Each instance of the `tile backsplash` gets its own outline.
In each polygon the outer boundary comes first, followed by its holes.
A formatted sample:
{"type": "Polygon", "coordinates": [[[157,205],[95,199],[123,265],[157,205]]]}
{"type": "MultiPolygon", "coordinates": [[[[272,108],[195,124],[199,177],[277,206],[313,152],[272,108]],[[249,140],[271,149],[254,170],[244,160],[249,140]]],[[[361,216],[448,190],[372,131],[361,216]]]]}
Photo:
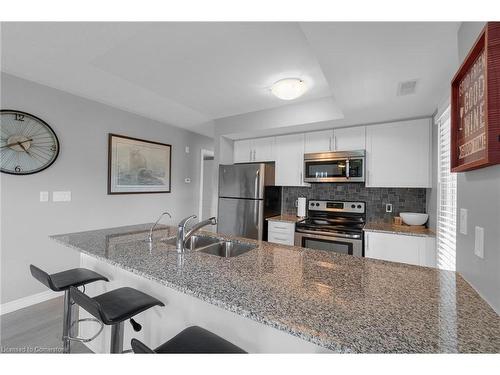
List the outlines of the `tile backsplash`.
{"type": "Polygon", "coordinates": [[[298,197],[305,197],[308,199],[329,200],[350,201],[361,201],[366,202],[366,215],[367,221],[376,221],[391,222],[392,217],[399,215],[400,212],[426,212],[426,188],[366,188],[364,183],[320,183],[316,184],[312,184],[311,187],[283,187],[282,214],[296,214],[296,208],[295,204],[298,197]],[[393,208],[393,212],[389,213],[384,212],[386,203],[392,204],[393,208]]]}

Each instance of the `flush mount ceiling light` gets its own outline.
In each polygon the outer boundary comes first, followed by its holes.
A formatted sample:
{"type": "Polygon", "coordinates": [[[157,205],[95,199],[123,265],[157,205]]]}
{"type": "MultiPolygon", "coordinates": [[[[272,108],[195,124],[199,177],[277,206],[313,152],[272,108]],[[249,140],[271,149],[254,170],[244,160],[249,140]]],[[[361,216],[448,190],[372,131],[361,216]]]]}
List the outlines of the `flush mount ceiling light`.
{"type": "Polygon", "coordinates": [[[280,99],[285,100],[292,100],[297,98],[303,95],[307,91],[307,87],[304,81],[300,79],[296,78],[288,78],[277,81],[273,84],[271,88],[271,92],[280,99]]]}

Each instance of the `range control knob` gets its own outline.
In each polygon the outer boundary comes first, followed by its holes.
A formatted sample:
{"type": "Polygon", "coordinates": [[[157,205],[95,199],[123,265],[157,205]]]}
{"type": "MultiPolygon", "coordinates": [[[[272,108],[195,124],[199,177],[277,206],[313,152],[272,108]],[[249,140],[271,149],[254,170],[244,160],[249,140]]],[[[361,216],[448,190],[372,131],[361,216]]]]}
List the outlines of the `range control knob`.
{"type": "Polygon", "coordinates": [[[311,201],[310,206],[314,206],[314,202],[313,204],[311,201]]]}
{"type": "Polygon", "coordinates": [[[353,208],[355,208],[357,207],[353,204],[352,203],[351,208],[355,209],[353,208]]]}
{"type": "Polygon", "coordinates": [[[360,209],[363,207],[360,205],[358,205],[357,208],[360,209]]]}
{"type": "Polygon", "coordinates": [[[320,204],[318,203],[316,203],[317,208],[320,204]]]}

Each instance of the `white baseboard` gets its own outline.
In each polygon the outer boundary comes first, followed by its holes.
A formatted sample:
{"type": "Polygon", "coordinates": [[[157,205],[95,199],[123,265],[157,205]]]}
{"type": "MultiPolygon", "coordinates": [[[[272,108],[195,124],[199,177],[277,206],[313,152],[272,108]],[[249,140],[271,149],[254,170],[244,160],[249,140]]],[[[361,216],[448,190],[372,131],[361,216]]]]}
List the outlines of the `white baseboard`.
{"type": "Polygon", "coordinates": [[[0,316],[32,305],[36,304],[61,296],[61,293],[57,293],[49,290],[43,292],[25,297],[12,301],[0,305],[0,316]]]}

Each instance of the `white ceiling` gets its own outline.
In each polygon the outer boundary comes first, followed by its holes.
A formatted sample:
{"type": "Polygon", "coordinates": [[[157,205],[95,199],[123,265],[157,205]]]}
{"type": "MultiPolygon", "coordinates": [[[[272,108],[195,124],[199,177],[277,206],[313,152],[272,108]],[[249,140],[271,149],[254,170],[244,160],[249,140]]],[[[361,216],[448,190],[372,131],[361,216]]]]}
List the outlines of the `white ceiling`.
{"type": "Polygon", "coordinates": [[[349,125],[431,114],[446,91],[457,63],[457,23],[158,23],[2,23],[2,71],[41,83],[164,122],[208,135],[213,133],[213,120],[245,113],[295,105],[299,102],[312,102],[329,97],[344,118],[332,120],[349,125]],[[275,80],[293,76],[302,78],[312,87],[303,97],[292,102],[282,101],[270,95],[269,87],[275,80]],[[417,93],[406,97],[396,96],[398,82],[418,78],[417,93]]]}

